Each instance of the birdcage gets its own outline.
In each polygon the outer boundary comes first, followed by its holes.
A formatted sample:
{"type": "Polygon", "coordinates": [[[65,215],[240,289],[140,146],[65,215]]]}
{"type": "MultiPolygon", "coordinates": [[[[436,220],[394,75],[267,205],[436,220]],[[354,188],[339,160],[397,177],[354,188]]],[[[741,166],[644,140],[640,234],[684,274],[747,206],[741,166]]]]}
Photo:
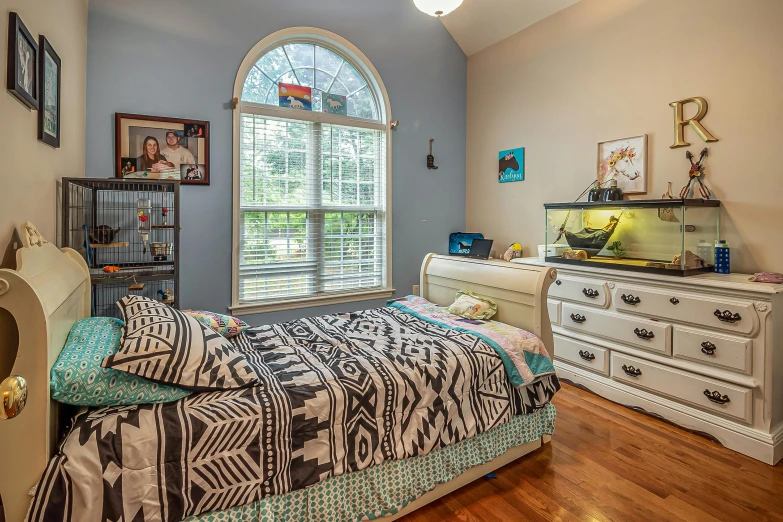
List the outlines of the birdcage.
{"type": "Polygon", "coordinates": [[[151,181],[110,179],[64,178],[62,182],[61,229],[62,246],[74,249],[84,258],[90,270],[92,286],[92,312],[94,316],[118,316],[119,310],[114,303],[125,295],[143,295],[178,308],[179,264],[179,181],[151,181]]]}

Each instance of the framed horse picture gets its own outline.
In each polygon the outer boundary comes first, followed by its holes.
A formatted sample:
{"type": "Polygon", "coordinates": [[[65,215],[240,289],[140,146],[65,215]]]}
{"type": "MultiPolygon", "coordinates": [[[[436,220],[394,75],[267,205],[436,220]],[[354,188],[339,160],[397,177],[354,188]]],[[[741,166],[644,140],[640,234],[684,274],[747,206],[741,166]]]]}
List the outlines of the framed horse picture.
{"type": "Polygon", "coordinates": [[[647,194],[647,134],[638,136],[598,143],[598,166],[597,179],[602,185],[613,179],[617,180],[618,186],[626,194],[647,194]]]}

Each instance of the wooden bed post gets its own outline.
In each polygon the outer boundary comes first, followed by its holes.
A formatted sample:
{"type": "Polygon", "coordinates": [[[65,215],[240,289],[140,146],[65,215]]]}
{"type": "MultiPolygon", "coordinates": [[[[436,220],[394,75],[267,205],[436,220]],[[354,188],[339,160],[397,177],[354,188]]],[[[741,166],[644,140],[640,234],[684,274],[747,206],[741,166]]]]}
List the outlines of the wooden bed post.
{"type": "MultiPolygon", "coordinates": [[[[17,271],[0,269],[0,307],[9,313],[3,313],[1,331],[18,331],[18,346],[8,346],[7,338],[0,347],[0,358],[13,358],[10,374],[23,377],[27,384],[27,401],[16,417],[8,419],[0,419],[0,442],[1,454],[0,490],[6,522],[21,522],[26,515],[31,499],[28,493],[38,482],[54,450],[58,433],[56,404],[50,400],[49,389],[50,371],[64,345],[71,328],[75,322],[89,315],[89,271],[84,261],[76,252],[69,249],[60,250],[42,238],[31,224],[26,223],[22,234],[23,248],[17,250],[17,271]]],[[[8,375],[0,375],[1,381],[8,375]]]]}

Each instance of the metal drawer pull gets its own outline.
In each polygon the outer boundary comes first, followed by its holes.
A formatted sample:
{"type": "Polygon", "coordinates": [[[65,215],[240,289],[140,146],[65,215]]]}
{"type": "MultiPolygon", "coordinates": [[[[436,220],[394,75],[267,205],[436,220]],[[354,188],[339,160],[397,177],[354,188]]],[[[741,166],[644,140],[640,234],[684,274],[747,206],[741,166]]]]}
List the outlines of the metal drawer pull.
{"type": "Polygon", "coordinates": [[[593,299],[597,298],[599,296],[599,292],[595,290],[591,289],[583,288],[582,293],[587,297],[593,299]]]}
{"type": "Polygon", "coordinates": [[[669,300],[672,305],[677,305],[681,302],[675,297],[673,297],[669,300]]]}
{"type": "Polygon", "coordinates": [[[555,281],[555,284],[558,286],[562,285],[562,281],[558,279],[558,280],[555,281]]]}
{"type": "Polygon", "coordinates": [[[646,340],[650,340],[654,338],[656,335],[652,332],[645,329],[641,329],[637,328],[635,330],[634,328],[634,333],[640,338],[646,340]]]}
{"type": "Polygon", "coordinates": [[[722,313],[719,309],[715,309],[714,316],[718,318],[720,321],[730,323],[735,323],[741,320],[741,317],[739,313],[733,313],[728,310],[722,311],[722,313]]]}
{"type": "Polygon", "coordinates": [[[580,324],[585,322],[586,321],[586,317],[582,315],[578,314],[571,314],[570,316],[573,322],[580,324]]]}
{"type": "Polygon", "coordinates": [[[710,342],[706,341],[701,343],[701,352],[707,355],[714,355],[716,350],[716,345],[710,342]]]}
{"type": "Polygon", "coordinates": [[[623,365],[622,368],[624,372],[628,375],[633,377],[637,377],[641,375],[642,374],[641,370],[636,368],[633,365],[629,366],[623,365]]]}
{"type": "Polygon", "coordinates": [[[625,295],[627,294],[621,294],[621,299],[628,305],[634,306],[637,305],[641,302],[640,298],[631,294],[625,295]]]}
{"type": "Polygon", "coordinates": [[[595,359],[595,355],[585,350],[581,350],[580,349],[579,354],[581,358],[587,361],[592,361],[595,359]]]}
{"type": "Polygon", "coordinates": [[[710,401],[719,404],[725,404],[730,402],[730,398],[726,395],[722,395],[717,391],[710,392],[708,389],[704,389],[704,394],[710,401]]]}

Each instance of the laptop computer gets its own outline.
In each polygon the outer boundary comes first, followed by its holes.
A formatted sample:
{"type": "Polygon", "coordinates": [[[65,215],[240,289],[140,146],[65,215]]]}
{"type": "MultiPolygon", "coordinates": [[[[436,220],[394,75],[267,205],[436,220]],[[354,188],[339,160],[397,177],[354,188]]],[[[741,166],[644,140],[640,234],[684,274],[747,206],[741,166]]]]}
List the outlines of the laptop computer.
{"type": "Polygon", "coordinates": [[[470,247],[470,250],[466,257],[477,259],[481,259],[485,260],[488,259],[491,252],[491,249],[493,244],[493,240],[489,239],[474,239],[470,247]]]}

